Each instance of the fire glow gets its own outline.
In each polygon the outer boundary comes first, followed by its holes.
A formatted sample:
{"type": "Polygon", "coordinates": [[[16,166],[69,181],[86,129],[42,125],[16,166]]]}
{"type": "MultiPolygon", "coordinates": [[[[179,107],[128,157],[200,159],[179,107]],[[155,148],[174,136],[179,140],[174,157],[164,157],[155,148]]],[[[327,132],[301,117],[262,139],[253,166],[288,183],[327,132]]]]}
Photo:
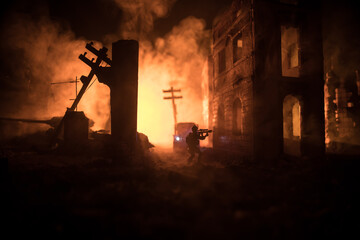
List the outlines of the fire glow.
{"type": "Polygon", "coordinates": [[[149,42],[140,44],[139,79],[138,125],[138,131],[147,134],[150,140],[157,144],[169,146],[172,142],[174,130],[174,122],[171,103],[163,100],[163,89],[167,89],[171,86],[182,89],[183,99],[176,101],[178,122],[195,122],[207,128],[206,120],[203,114],[204,87],[208,85],[201,83],[207,80],[202,77],[202,73],[206,58],[199,45],[199,41],[205,37],[204,24],[201,20],[193,18],[187,18],[181,22],[179,26],[175,27],[165,38],[159,38],[153,47],[149,42]]]}
{"type": "MultiPolygon", "coordinates": [[[[167,34],[151,42],[142,36],[147,32],[138,35],[139,45],[139,78],[138,101],[138,131],[148,135],[150,141],[155,145],[168,146],[172,145],[174,130],[174,122],[171,102],[163,100],[164,95],[162,91],[171,87],[180,88],[183,99],[176,101],[178,122],[195,122],[202,128],[207,128],[207,77],[203,73],[209,51],[209,38],[210,32],[205,29],[205,21],[192,17],[188,17],[183,20],[167,34]]],[[[79,39],[69,30],[65,30],[58,24],[45,17],[37,21],[29,21],[26,16],[13,15],[14,19],[9,19],[10,26],[4,34],[8,37],[8,49],[24,52],[20,63],[24,67],[18,71],[18,78],[23,80],[28,95],[26,101],[21,101],[18,113],[15,117],[47,119],[56,116],[63,116],[67,107],[70,107],[75,96],[75,86],[71,84],[53,85],[49,83],[56,82],[73,81],[83,75],[87,75],[91,69],[78,59],[78,56],[86,51],[85,46],[89,40],[79,39]],[[40,107],[39,102],[44,103],[45,107],[40,107]]],[[[103,129],[110,130],[110,91],[108,87],[100,83],[95,78],[78,105],[78,111],[84,111],[87,117],[94,121],[93,131],[103,129]]],[[[105,46],[109,48],[109,56],[111,59],[111,43],[120,39],[136,36],[123,30],[119,33],[109,36],[104,36],[105,46]]],[[[98,49],[103,46],[98,42],[94,42],[94,46],[98,49]]],[[[81,88],[80,82],[77,89],[81,88]]],[[[87,57],[92,58],[91,53],[87,57]]],[[[154,7],[159,7],[155,3],[154,7]]]]}
{"type": "MultiPolygon", "coordinates": [[[[171,146],[174,132],[174,122],[171,103],[163,100],[163,94],[162,90],[170,87],[181,88],[183,99],[177,101],[178,122],[183,122],[187,121],[195,122],[201,126],[207,127],[206,91],[208,86],[205,71],[206,73],[206,51],[203,51],[199,43],[205,39],[208,34],[204,30],[204,21],[191,17],[184,20],[167,35],[163,38],[158,38],[154,44],[148,41],[140,41],[139,58],[139,79],[138,102],[138,131],[146,134],[153,143],[163,146],[171,146]]],[[[94,91],[89,91],[86,99],[92,99],[93,103],[83,99],[89,105],[84,109],[88,116],[101,124],[96,124],[93,130],[97,130],[105,127],[106,119],[109,115],[109,105],[105,111],[103,104],[99,104],[102,99],[108,100],[109,91],[96,83],[94,91]],[[101,105],[102,113],[98,115],[99,105],[101,105]]],[[[82,103],[82,108],[85,107],[82,103]]]]}

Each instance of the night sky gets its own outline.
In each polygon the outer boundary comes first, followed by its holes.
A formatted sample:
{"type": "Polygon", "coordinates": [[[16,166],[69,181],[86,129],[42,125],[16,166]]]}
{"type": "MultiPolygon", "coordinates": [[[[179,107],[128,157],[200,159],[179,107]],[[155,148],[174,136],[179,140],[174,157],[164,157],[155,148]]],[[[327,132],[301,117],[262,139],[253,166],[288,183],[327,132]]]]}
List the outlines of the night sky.
{"type": "MultiPolygon", "coordinates": [[[[122,21],[124,14],[116,4],[114,0],[36,0],[29,1],[23,0],[14,0],[2,2],[0,29],[1,34],[0,51],[1,58],[0,62],[1,100],[1,107],[7,101],[7,97],[2,93],[6,91],[10,88],[14,89],[9,82],[4,80],[4,76],[13,76],[14,67],[11,68],[12,61],[18,61],[20,57],[11,51],[2,43],[7,41],[7,36],[3,34],[4,30],[8,29],[10,19],[16,13],[20,13],[27,16],[30,21],[36,21],[45,16],[55,23],[59,24],[60,28],[74,33],[75,38],[102,42],[105,35],[113,33],[117,31],[122,21]]],[[[338,71],[345,75],[353,74],[354,70],[360,67],[360,35],[359,31],[360,27],[360,11],[356,6],[353,1],[348,0],[342,1],[323,1],[322,17],[323,23],[323,33],[325,65],[325,73],[329,68],[329,60],[335,56],[338,71]]],[[[173,5],[167,15],[161,18],[155,19],[153,29],[148,35],[148,39],[156,39],[156,37],[163,36],[167,33],[183,19],[189,16],[193,16],[206,20],[206,28],[210,29],[213,20],[215,16],[223,11],[231,4],[232,0],[178,0],[173,5]]]]}
{"type": "MultiPolygon", "coordinates": [[[[27,85],[24,67],[27,63],[23,56],[23,52],[19,50],[10,49],[8,31],[18,19],[23,29],[27,28],[27,21],[33,27],[32,23],[44,22],[51,22],[51,25],[57,24],[60,36],[62,31],[66,34],[70,32],[74,34],[74,39],[79,39],[87,41],[91,41],[104,42],[104,36],[111,34],[116,34],[124,18],[124,14],[121,9],[116,5],[115,0],[64,0],[60,1],[56,0],[36,0],[32,1],[20,0],[8,1],[2,5],[1,11],[0,32],[2,37],[0,41],[0,81],[2,86],[0,90],[0,109],[1,115],[14,115],[18,109],[13,107],[20,105],[24,102],[31,104],[29,99],[22,99],[27,93],[26,89],[27,85]]],[[[179,0],[174,3],[167,15],[161,18],[154,18],[154,23],[153,30],[147,33],[146,39],[154,40],[165,35],[182,20],[189,16],[193,16],[206,20],[206,29],[210,29],[214,17],[225,9],[231,4],[231,0],[220,1],[212,0],[199,0],[195,1],[189,0],[179,0]]],[[[26,42],[27,36],[23,36],[26,42]]]]}
{"type": "MultiPolygon", "coordinates": [[[[11,1],[7,1],[1,10],[2,16],[2,23],[6,22],[6,19],[9,14],[15,11],[28,14],[35,18],[42,16],[40,15],[48,14],[52,20],[59,22],[64,26],[69,27],[78,37],[82,37],[89,39],[101,41],[104,35],[112,33],[116,31],[123,15],[121,9],[117,7],[115,1],[111,0],[55,0],[36,0],[32,1],[20,0],[15,0],[11,1]]],[[[231,4],[232,0],[177,0],[174,4],[169,13],[163,18],[156,19],[154,23],[154,29],[151,36],[161,36],[170,31],[172,27],[188,16],[194,16],[205,20],[208,28],[210,28],[213,18],[231,4]]]]}
{"type": "MultiPolygon", "coordinates": [[[[7,27],[9,16],[15,12],[26,14],[32,18],[36,19],[46,15],[52,20],[59,23],[63,27],[69,29],[75,33],[76,37],[92,40],[102,41],[104,35],[114,33],[118,28],[123,16],[123,13],[113,0],[38,0],[27,1],[25,0],[14,0],[2,2],[1,13],[1,30],[7,27]]],[[[360,10],[353,1],[347,0],[343,1],[333,0],[323,1],[323,21],[324,41],[329,41],[329,44],[339,46],[343,51],[352,55],[354,49],[360,49],[360,35],[358,30],[360,26],[360,10]]],[[[194,16],[205,20],[207,29],[211,28],[212,21],[216,15],[220,13],[230,5],[233,0],[177,0],[173,5],[166,17],[155,19],[153,32],[149,33],[149,38],[155,38],[158,36],[162,36],[168,32],[183,19],[189,16],[194,16]]],[[[7,36],[1,36],[3,40],[7,36]]],[[[342,61],[348,61],[344,58],[342,61]]]]}
{"type": "MultiPolygon", "coordinates": [[[[53,21],[58,23],[65,29],[70,29],[77,37],[91,40],[102,41],[105,35],[116,32],[123,17],[123,13],[113,0],[36,0],[29,1],[23,0],[13,0],[2,3],[1,12],[1,31],[7,28],[9,18],[14,12],[26,14],[32,18],[36,19],[46,15],[53,21]]],[[[324,45],[332,51],[335,48],[341,48],[342,53],[340,57],[342,64],[349,65],[353,65],[354,60],[358,61],[356,49],[360,49],[360,36],[359,32],[360,26],[360,10],[353,1],[347,0],[342,1],[334,0],[327,0],[323,2],[323,31],[324,45]]],[[[153,31],[149,33],[149,38],[153,39],[159,36],[163,36],[182,20],[188,16],[194,16],[206,20],[206,28],[210,29],[212,21],[217,14],[221,13],[225,8],[231,4],[232,0],[176,0],[168,14],[162,18],[155,19],[153,31]]],[[[3,42],[6,36],[2,36],[3,42]]]]}

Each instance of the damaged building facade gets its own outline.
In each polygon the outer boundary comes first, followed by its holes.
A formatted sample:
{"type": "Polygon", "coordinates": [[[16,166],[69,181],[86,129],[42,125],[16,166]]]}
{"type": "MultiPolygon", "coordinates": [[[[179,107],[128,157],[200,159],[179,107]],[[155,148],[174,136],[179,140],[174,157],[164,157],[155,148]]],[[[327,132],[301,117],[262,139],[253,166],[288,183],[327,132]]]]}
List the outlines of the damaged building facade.
{"type": "Polygon", "coordinates": [[[328,153],[340,153],[359,154],[358,146],[360,145],[360,79],[358,70],[356,70],[351,74],[346,77],[336,74],[332,65],[326,74],[324,91],[325,111],[325,141],[328,153]]]}
{"type": "Polygon", "coordinates": [[[307,156],[312,157],[323,156],[325,149],[323,57],[322,46],[320,5],[303,1],[295,1],[235,0],[228,11],[217,18],[214,22],[212,34],[212,53],[209,59],[209,87],[210,91],[209,106],[209,126],[214,129],[213,146],[215,150],[224,150],[238,155],[240,159],[257,159],[274,160],[283,154],[298,156],[307,156]]]}

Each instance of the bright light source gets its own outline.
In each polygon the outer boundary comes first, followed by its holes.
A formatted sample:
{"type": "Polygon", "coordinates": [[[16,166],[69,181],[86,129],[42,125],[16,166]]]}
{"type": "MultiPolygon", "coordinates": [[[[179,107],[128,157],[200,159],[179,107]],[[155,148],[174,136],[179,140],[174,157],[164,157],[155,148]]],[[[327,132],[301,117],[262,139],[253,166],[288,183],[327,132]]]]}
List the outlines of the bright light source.
{"type": "Polygon", "coordinates": [[[180,137],[178,136],[176,136],[175,139],[176,141],[180,141],[180,137]]]}

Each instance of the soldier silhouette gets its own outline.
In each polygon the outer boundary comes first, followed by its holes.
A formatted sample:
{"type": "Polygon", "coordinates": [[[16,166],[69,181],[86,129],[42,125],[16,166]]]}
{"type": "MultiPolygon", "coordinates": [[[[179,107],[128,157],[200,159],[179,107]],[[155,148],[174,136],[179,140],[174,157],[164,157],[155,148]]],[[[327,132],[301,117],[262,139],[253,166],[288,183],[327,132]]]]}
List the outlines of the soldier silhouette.
{"type": "Polygon", "coordinates": [[[198,132],[198,128],[195,124],[192,128],[192,132],[190,132],[186,138],[186,142],[188,146],[188,152],[190,153],[190,157],[188,159],[188,163],[191,163],[196,153],[198,154],[198,163],[200,162],[201,154],[201,152],[199,146],[199,140],[203,140],[208,136],[208,132],[206,132],[206,135],[202,135],[204,134],[198,132]]]}

